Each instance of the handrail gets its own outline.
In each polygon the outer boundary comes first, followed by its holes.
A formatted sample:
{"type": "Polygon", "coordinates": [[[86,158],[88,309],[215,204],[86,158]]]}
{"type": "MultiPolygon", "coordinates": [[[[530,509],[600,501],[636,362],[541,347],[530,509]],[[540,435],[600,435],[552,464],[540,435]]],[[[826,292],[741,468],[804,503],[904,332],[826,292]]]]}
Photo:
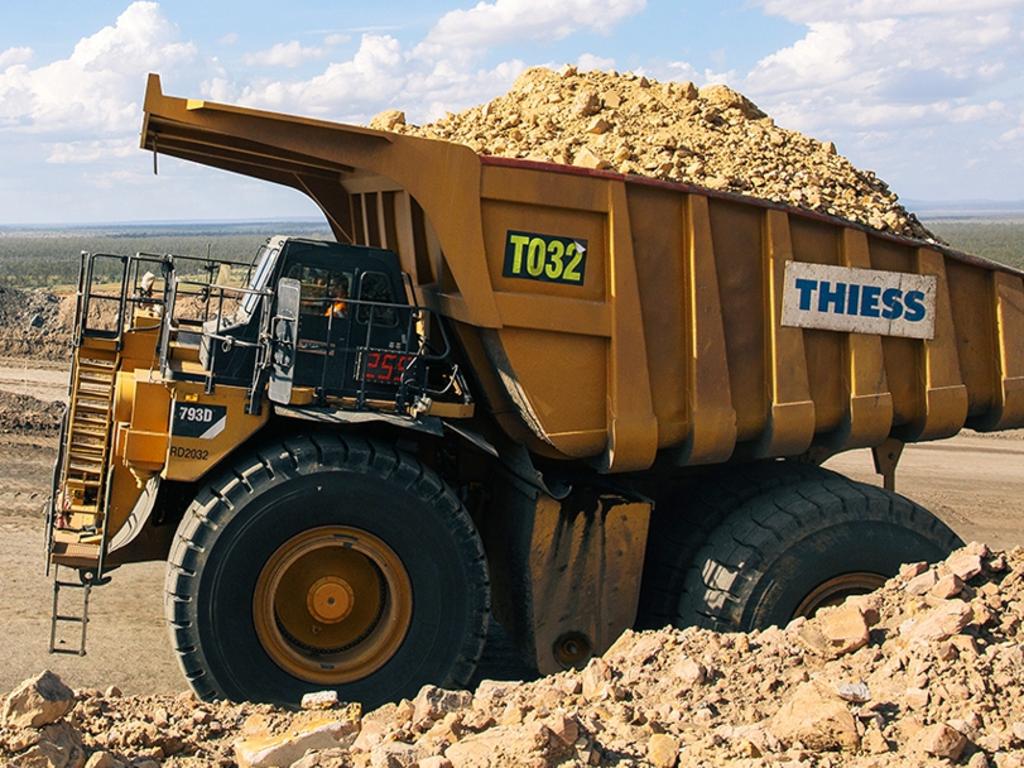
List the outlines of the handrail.
{"type": "MultiPolygon", "coordinates": [[[[397,353],[409,359],[398,381],[387,382],[395,387],[395,405],[404,410],[419,396],[442,396],[458,386],[460,392],[467,392],[458,366],[451,363],[451,341],[442,323],[436,324],[441,336],[441,349],[436,349],[416,332],[416,325],[433,312],[425,307],[403,303],[350,298],[343,299],[355,325],[361,306],[369,309],[362,338],[354,343],[338,343],[332,340],[336,320],[333,313],[325,312],[338,299],[329,297],[301,299],[304,306],[317,308],[316,314],[323,312],[327,322],[322,336],[310,339],[322,353],[318,386],[314,387],[318,401],[355,387],[356,409],[369,408],[371,378],[368,372],[368,364],[372,353],[397,353]],[[398,348],[377,346],[373,336],[381,327],[381,314],[390,311],[405,317],[405,344],[398,348]],[[348,369],[356,381],[332,381],[329,375],[329,360],[348,356],[353,360],[354,369],[348,369]],[[447,383],[437,389],[429,385],[430,366],[436,363],[447,365],[447,383]]],[[[205,340],[207,355],[204,359],[206,391],[211,392],[218,382],[217,359],[226,347],[255,350],[252,375],[249,384],[249,412],[258,412],[262,390],[269,371],[273,341],[270,332],[270,319],[275,297],[271,290],[219,285],[190,276],[177,276],[171,271],[165,311],[166,327],[172,330],[185,326],[205,340]],[[251,295],[258,296],[258,301],[252,312],[238,318],[250,321],[258,314],[258,330],[251,340],[224,333],[225,305],[227,298],[239,302],[251,295]],[[202,297],[201,320],[190,320],[180,316],[178,299],[183,296],[202,297]]],[[[161,340],[161,366],[165,371],[169,354],[167,341],[161,340]]]]}

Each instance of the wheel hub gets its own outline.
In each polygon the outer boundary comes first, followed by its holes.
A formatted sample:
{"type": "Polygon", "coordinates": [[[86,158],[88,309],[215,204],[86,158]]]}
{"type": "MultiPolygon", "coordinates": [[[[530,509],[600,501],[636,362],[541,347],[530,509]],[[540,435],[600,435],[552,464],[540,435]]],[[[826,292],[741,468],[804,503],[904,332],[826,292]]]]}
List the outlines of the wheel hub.
{"type": "Polygon", "coordinates": [[[253,602],[253,617],[258,638],[265,651],[278,666],[299,679],[321,684],[336,685],[364,678],[383,666],[401,646],[412,619],[412,586],[402,560],[383,540],[364,530],[341,526],[326,526],[305,531],[286,541],[271,554],[258,576],[253,602]]]}
{"type": "Polygon", "coordinates": [[[352,611],[355,601],[355,594],[350,584],[342,578],[335,576],[325,576],[315,582],[309,590],[307,596],[307,607],[311,616],[320,623],[333,624],[341,621],[348,617],[352,611]]]}

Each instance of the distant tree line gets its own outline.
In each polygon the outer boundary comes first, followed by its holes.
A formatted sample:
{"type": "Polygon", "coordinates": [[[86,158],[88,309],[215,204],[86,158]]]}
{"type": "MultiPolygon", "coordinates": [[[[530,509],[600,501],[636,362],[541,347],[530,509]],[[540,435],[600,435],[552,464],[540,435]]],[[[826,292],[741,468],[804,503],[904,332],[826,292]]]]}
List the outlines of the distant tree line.
{"type": "MultiPolygon", "coordinates": [[[[155,254],[175,254],[250,261],[270,234],[285,233],[330,240],[331,234],[320,225],[296,225],[267,223],[264,230],[256,225],[227,225],[220,232],[211,224],[182,226],[177,230],[169,225],[101,231],[84,230],[78,231],[64,230],[0,233],[0,284],[20,288],[73,288],[77,282],[81,251],[122,255],[140,252],[155,254]]],[[[939,220],[926,222],[930,229],[958,249],[1024,269],[1024,220],[939,220]]],[[[116,264],[101,260],[96,278],[101,282],[117,279],[116,264]]]]}

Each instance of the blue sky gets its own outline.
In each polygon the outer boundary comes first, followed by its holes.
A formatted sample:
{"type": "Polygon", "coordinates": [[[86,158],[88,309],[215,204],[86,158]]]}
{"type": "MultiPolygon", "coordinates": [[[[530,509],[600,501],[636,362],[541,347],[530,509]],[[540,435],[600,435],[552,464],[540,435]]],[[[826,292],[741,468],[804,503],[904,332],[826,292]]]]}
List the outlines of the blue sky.
{"type": "Polygon", "coordinates": [[[135,148],[146,72],[160,71],[166,92],[362,123],[384,108],[400,107],[417,123],[502,94],[525,66],[571,62],[584,67],[639,71],[655,78],[728,83],[753,99],[781,124],[832,141],[857,164],[875,170],[905,198],[929,200],[1024,200],[1024,0],[900,0],[749,0],[711,3],[653,0],[485,0],[475,3],[346,3],[306,0],[284,2],[112,1],[5,0],[0,8],[0,223],[21,223],[284,217],[317,213],[310,203],[295,192],[166,159],[154,179],[149,156],[135,148]]]}

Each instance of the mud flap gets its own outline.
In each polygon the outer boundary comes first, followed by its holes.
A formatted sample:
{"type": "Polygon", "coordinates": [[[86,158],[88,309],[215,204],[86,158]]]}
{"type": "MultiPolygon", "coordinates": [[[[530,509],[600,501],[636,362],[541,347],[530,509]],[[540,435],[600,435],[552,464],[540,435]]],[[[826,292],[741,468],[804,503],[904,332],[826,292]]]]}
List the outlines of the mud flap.
{"type": "Polygon", "coordinates": [[[287,405],[291,398],[298,333],[298,321],[301,293],[301,285],[299,281],[291,278],[281,278],[278,284],[276,313],[272,320],[271,361],[271,370],[268,389],[268,398],[273,402],[287,405]]]}
{"type": "Polygon", "coordinates": [[[481,521],[481,531],[491,568],[493,613],[518,646],[525,662],[535,664],[539,673],[546,674],[584,665],[590,657],[604,653],[624,631],[635,624],[651,508],[651,504],[613,494],[578,489],[561,502],[514,478],[508,478],[495,496],[495,505],[481,521]]]}

